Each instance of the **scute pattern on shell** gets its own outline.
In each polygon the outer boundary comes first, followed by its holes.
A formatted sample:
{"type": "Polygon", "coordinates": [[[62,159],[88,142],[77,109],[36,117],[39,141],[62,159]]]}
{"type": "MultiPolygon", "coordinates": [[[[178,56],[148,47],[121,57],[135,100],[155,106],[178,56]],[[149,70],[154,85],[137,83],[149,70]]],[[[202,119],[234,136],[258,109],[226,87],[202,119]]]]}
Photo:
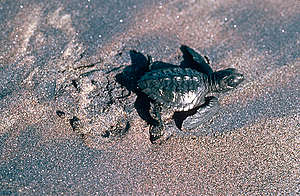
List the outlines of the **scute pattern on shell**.
{"type": "Polygon", "coordinates": [[[192,69],[188,68],[183,68],[177,67],[179,68],[156,69],[146,73],[143,77],[139,80],[138,85],[142,90],[146,94],[151,98],[157,102],[158,102],[166,107],[175,109],[173,111],[185,111],[189,110],[199,103],[199,98],[203,97],[206,93],[206,87],[205,81],[207,77],[206,75],[192,69]]]}

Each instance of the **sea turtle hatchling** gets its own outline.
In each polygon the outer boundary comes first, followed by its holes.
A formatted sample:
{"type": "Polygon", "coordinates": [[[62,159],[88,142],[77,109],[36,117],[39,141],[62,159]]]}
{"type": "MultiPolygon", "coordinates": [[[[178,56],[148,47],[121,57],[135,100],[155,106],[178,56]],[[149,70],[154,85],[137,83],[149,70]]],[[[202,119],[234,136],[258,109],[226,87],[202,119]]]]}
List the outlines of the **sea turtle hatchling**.
{"type": "Polygon", "coordinates": [[[199,54],[192,49],[187,47],[183,47],[192,65],[188,67],[170,66],[164,68],[151,66],[152,61],[149,58],[150,70],[143,75],[138,82],[138,86],[142,92],[152,99],[154,104],[153,111],[154,118],[157,120],[157,124],[150,126],[150,139],[152,143],[160,143],[170,136],[172,134],[167,130],[177,127],[173,118],[174,112],[187,112],[192,110],[196,110],[195,114],[188,116],[183,122],[182,127],[189,130],[194,128],[207,121],[218,111],[219,106],[219,102],[217,98],[213,96],[206,96],[211,93],[221,93],[226,92],[237,87],[244,79],[243,75],[237,72],[237,70],[233,68],[229,68],[219,71],[213,72],[209,65],[209,62],[199,54]]]}

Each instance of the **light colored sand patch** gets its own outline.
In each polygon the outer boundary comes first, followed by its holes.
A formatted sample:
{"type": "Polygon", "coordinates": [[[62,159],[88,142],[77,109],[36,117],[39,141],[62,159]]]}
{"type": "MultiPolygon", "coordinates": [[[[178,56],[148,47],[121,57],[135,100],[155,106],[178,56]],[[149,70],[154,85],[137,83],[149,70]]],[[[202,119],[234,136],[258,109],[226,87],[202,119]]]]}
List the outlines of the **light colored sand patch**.
{"type": "Polygon", "coordinates": [[[34,34],[36,30],[40,20],[40,13],[41,15],[40,9],[39,7],[35,7],[29,12],[25,12],[27,13],[31,13],[26,17],[25,22],[21,28],[23,32],[21,36],[21,46],[19,51],[17,52],[21,53],[25,53],[27,50],[27,49],[30,39],[34,34]]]}
{"type": "Polygon", "coordinates": [[[26,87],[28,89],[33,89],[34,85],[33,77],[38,73],[39,69],[37,66],[33,71],[31,71],[27,77],[28,78],[25,78],[22,82],[25,88],[26,87]]]}
{"type": "Polygon", "coordinates": [[[17,118],[15,114],[13,114],[8,110],[6,110],[0,113],[0,134],[4,134],[7,130],[15,124],[18,118],[17,118]]]}
{"type": "Polygon", "coordinates": [[[69,42],[62,55],[62,58],[74,57],[75,55],[76,57],[80,55],[84,50],[83,44],[79,43],[75,40],[73,40],[69,42]]]}
{"type": "Polygon", "coordinates": [[[58,90],[66,81],[70,81],[72,77],[76,77],[76,73],[79,72],[75,70],[77,66],[82,66],[82,64],[87,64],[90,62],[86,62],[86,58],[81,59],[80,55],[84,53],[85,49],[86,49],[82,43],[78,41],[76,32],[72,24],[71,14],[61,14],[63,7],[59,7],[55,12],[49,14],[47,20],[49,24],[55,28],[59,29],[66,33],[68,41],[68,43],[61,53],[61,56],[55,60],[48,63],[50,64],[62,73],[64,74],[59,74],[56,79],[56,90],[58,90]]]}
{"type": "Polygon", "coordinates": [[[292,16],[294,16],[295,12],[298,13],[299,13],[300,8],[300,4],[299,1],[295,0],[286,0],[283,4],[282,0],[267,0],[264,2],[268,2],[269,6],[269,7],[265,9],[270,9],[270,8],[275,11],[276,11],[276,14],[286,18],[292,16]]]}
{"type": "Polygon", "coordinates": [[[5,112],[0,113],[0,120],[1,118],[0,127],[0,133],[2,134],[9,130],[10,128],[14,126],[14,128],[19,129],[25,128],[26,126],[40,122],[42,118],[44,112],[51,109],[39,104],[39,103],[35,96],[33,95],[28,91],[24,90],[24,91],[21,98],[20,96],[20,99],[15,101],[14,104],[11,104],[10,107],[5,110],[5,112]]]}
{"type": "Polygon", "coordinates": [[[55,108],[53,108],[49,105],[40,103],[34,94],[29,90],[24,89],[22,95],[15,95],[15,101],[10,106],[0,113],[0,136],[5,135],[3,134],[8,133],[8,138],[3,141],[5,141],[3,150],[0,154],[0,158],[3,160],[8,160],[13,158],[15,152],[18,151],[18,148],[22,148],[22,146],[18,146],[18,141],[16,140],[20,135],[24,131],[29,129],[33,131],[38,130],[37,134],[40,136],[39,144],[46,143],[49,141],[53,140],[57,141],[67,139],[73,136],[77,136],[73,132],[69,123],[68,119],[62,119],[58,117],[55,113],[55,108]]]}
{"type": "Polygon", "coordinates": [[[60,15],[60,14],[63,9],[64,8],[60,7],[54,12],[49,14],[48,19],[49,24],[58,29],[61,29],[70,36],[74,36],[76,33],[76,32],[72,25],[71,15],[69,14],[60,15]]]}
{"type": "Polygon", "coordinates": [[[27,28],[24,33],[24,36],[22,45],[21,50],[20,52],[22,53],[26,51],[27,49],[30,38],[32,37],[37,27],[39,20],[40,19],[36,16],[32,18],[31,23],[28,24],[27,28]]]}
{"type": "Polygon", "coordinates": [[[15,62],[30,52],[29,49],[29,43],[31,38],[35,33],[38,26],[40,22],[41,10],[41,8],[36,5],[35,6],[23,8],[16,16],[13,22],[15,27],[11,34],[10,35],[10,40],[12,40],[14,47],[10,52],[9,56],[11,60],[8,61],[13,62],[15,62]]]}
{"type": "MultiPolygon", "coordinates": [[[[78,42],[76,38],[72,38],[61,53],[63,54],[58,58],[58,59],[53,62],[49,63],[52,64],[57,69],[61,71],[75,72],[76,67],[81,66],[83,62],[78,60],[80,60],[80,56],[83,52],[84,54],[85,49],[84,45],[82,43],[78,42]]],[[[57,80],[58,84],[62,83],[60,81],[66,79],[63,77],[59,77],[58,76],[57,80]]],[[[84,62],[84,63],[89,64],[88,62],[84,62]]]]}

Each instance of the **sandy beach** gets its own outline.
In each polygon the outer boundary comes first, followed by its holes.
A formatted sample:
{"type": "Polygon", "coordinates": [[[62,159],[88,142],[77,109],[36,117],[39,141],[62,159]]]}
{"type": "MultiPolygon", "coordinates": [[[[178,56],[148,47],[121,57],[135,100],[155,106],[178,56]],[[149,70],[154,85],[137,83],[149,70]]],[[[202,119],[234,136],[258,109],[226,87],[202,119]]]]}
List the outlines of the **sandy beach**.
{"type": "Polygon", "coordinates": [[[227,0],[160,0],[116,0],[112,1],[96,0],[47,1],[33,0],[1,0],[0,5],[0,190],[0,195],[186,195],[296,195],[300,193],[299,153],[300,113],[299,97],[300,81],[300,2],[296,0],[254,0],[250,1],[227,0]],[[191,131],[189,136],[175,135],[161,145],[153,145],[149,139],[149,126],[137,109],[137,96],[134,92],[122,99],[114,98],[129,93],[131,86],[126,88],[116,81],[121,72],[126,79],[133,79],[135,75],[127,75],[136,62],[144,62],[147,55],[151,55],[153,60],[179,65],[183,60],[180,49],[181,45],[186,45],[209,57],[213,71],[233,67],[245,75],[245,81],[233,91],[220,95],[221,110],[212,120],[191,131]],[[112,128],[116,132],[106,132],[112,128]],[[121,133],[120,137],[113,136],[121,133]]]}

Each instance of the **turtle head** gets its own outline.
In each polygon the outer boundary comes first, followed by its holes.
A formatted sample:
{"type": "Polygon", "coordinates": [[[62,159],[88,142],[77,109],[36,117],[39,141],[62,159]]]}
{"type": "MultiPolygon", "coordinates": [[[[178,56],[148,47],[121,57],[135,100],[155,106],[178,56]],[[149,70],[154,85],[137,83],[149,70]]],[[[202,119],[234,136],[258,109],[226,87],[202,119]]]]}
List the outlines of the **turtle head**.
{"type": "Polygon", "coordinates": [[[219,92],[226,92],[237,87],[244,79],[244,77],[242,74],[238,73],[236,69],[232,68],[227,68],[229,69],[222,70],[214,73],[216,82],[216,90],[219,92]]]}

